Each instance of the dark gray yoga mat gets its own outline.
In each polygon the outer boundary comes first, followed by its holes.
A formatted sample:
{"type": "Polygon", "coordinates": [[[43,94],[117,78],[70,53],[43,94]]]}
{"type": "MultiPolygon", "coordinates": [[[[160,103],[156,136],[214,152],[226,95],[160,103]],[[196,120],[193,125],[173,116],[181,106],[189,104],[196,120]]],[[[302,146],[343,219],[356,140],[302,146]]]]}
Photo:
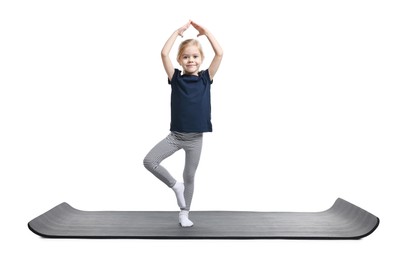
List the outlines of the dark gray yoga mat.
{"type": "Polygon", "coordinates": [[[64,202],[29,222],[28,226],[31,231],[40,236],[50,238],[131,238],[154,239],[357,239],[370,235],[377,227],[380,221],[377,217],[358,207],[342,199],[338,198],[330,209],[320,212],[264,212],[242,211],[190,211],[190,218],[195,224],[190,228],[181,228],[178,223],[178,212],[172,211],[84,211],[78,210],[64,202]]]}

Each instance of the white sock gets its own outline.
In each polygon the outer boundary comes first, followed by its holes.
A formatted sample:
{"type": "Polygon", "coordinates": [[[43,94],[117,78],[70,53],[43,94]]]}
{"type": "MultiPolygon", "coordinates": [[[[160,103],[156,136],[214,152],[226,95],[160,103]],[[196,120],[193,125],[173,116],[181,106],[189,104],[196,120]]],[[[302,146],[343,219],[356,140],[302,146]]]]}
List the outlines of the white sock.
{"type": "Polygon", "coordinates": [[[180,208],[185,208],[186,206],[184,195],[184,183],[180,182],[176,182],[174,186],[172,188],[175,193],[177,199],[177,203],[180,208]]]}
{"type": "Polygon", "coordinates": [[[193,222],[189,220],[188,215],[189,217],[189,211],[183,210],[181,210],[179,214],[179,224],[183,227],[192,227],[194,223],[193,222]]]}

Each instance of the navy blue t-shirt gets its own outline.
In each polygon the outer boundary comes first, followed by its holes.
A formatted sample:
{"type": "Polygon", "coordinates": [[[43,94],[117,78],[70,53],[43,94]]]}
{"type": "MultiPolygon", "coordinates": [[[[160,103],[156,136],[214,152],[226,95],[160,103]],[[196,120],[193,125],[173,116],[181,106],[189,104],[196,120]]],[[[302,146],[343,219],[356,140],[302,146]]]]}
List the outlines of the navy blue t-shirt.
{"type": "Polygon", "coordinates": [[[172,90],[171,97],[171,120],[170,131],[183,132],[212,132],[211,115],[211,111],[210,92],[212,81],[210,78],[208,70],[200,71],[198,76],[192,75],[182,74],[180,70],[176,69],[170,82],[172,90]]]}

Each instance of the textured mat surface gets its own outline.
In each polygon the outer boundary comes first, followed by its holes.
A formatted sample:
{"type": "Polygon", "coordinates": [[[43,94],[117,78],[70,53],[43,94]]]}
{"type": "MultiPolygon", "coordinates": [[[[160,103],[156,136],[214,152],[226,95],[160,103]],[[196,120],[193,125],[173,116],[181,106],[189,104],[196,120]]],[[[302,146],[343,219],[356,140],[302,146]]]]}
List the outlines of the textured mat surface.
{"type": "Polygon", "coordinates": [[[320,212],[263,212],[241,211],[190,211],[190,218],[195,224],[190,228],[183,228],[178,225],[178,212],[172,211],[83,211],[75,209],[66,203],[62,203],[29,222],[28,226],[31,231],[40,236],[50,238],[104,238],[185,239],[313,239],[358,239],[369,235],[378,227],[379,221],[377,217],[362,209],[342,199],[338,198],[330,209],[320,212]]]}

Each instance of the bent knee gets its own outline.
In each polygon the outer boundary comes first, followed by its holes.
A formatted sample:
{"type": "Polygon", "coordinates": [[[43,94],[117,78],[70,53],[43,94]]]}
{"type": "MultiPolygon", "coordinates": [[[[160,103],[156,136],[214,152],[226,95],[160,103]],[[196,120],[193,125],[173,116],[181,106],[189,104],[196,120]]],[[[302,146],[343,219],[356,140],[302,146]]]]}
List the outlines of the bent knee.
{"type": "Polygon", "coordinates": [[[159,164],[158,162],[154,160],[147,156],[147,157],[144,158],[143,163],[144,167],[149,170],[153,170],[157,168],[159,164]]]}

